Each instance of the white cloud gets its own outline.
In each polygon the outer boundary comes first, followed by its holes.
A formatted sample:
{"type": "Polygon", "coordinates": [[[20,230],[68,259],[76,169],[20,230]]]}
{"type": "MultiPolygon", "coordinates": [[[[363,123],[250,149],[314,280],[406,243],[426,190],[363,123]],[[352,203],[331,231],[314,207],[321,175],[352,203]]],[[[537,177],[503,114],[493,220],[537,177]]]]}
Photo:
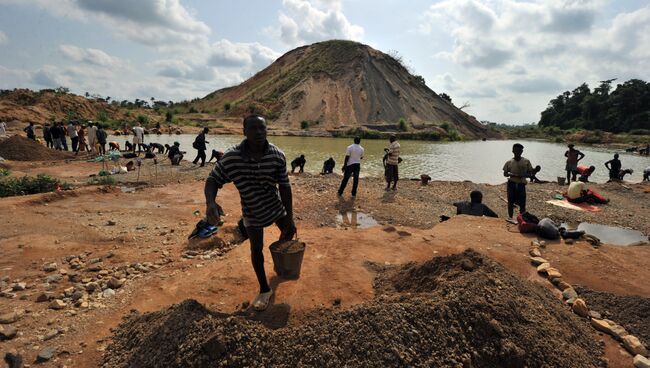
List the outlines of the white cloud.
{"type": "Polygon", "coordinates": [[[8,43],[8,38],[6,34],[4,32],[0,31],[0,45],[7,43],[8,43]]]}
{"type": "Polygon", "coordinates": [[[123,67],[127,64],[119,58],[112,56],[101,50],[90,48],[81,48],[73,45],[65,44],[59,46],[59,49],[64,56],[71,60],[98,66],[113,68],[118,67],[123,67]]]}
{"type": "Polygon", "coordinates": [[[4,3],[26,5],[35,5],[49,12],[55,16],[69,18],[91,23],[98,21],[113,32],[124,36],[133,41],[150,46],[164,49],[205,47],[208,43],[208,39],[211,29],[193,15],[177,0],[140,0],[136,1],[124,0],[59,0],[55,1],[45,0],[0,0],[0,4],[4,3]]]}
{"type": "Polygon", "coordinates": [[[341,1],[333,0],[326,1],[290,0],[283,0],[283,10],[279,14],[280,32],[279,36],[284,43],[291,46],[295,46],[332,39],[362,40],[364,31],[362,26],[351,24],[342,11],[341,1]]]}
{"type": "Polygon", "coordinates": [[[61,86],[62,84],[57,76],[58,73],[55,72],[56,67],[45,65],[44,67],[34,72],[31,76],[31,82],[37,85],[44,87],[51,88],[61,86]]]}
{"type": "Polygon", "coordinates": [[[242,67],[251,68],[257,70],[267,66],[280,56],[280,54],[269,48],[258,43],[235,43],[224,39],[211,44],[211,51],[209,59],[209,64],[222,67],[242,67]]]}
{"type": "Polygon", "coordinates": [[[423,21],[417,28],[422,34],[447,33],[453,38],[452,47],[435,54],[438,58],[449,61],[457,70],[453,84],[438,80],[446,88],[453,87],[455,96],[472,99],[471,113],[489,120],[520,121],[536,120],[550,99],[568,89],[573,89],[585,81],[590,82],[616,77],[622,80],[633,78],[649,79],[650,71],[650,5],[616,15],[609,21],[597,22],[604,7],[603,1],[566,1],[556,0],[521,2],[513,0],[445,0],[429,6],[423,21]]]}

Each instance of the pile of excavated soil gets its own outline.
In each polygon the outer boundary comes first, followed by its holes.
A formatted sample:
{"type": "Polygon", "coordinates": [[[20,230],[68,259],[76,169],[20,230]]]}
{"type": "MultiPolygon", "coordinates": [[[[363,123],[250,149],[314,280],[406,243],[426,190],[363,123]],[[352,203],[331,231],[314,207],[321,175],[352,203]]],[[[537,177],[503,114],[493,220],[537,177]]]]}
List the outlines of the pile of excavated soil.
{"type": "Polygon", "coordinates": [[[626,329],[629,333],[638,337],[645,346],[650,346],[650,298],[646,298],[634,295],[619,295],[611,293],[593,290],[578,286],[575,289],[586,302],[589,308],[601,313],[603,317],[616,322],[626,329]]]}
{"type": "Polygon", "coordinates": [[[595,367],[606,366],[601,360],[602,349],[588,325],[576,317],[545,289],[522,280],[495,262],[469,249],[462,254],[433,259],[425,263],[383,270],[377,282],[381,295],[373,300],[342,311],[315,314],[301,325],[271,330],[258,323],[241,317],[229,316],[210,311],[192,299],[161,311],[144,314],[133,313],[118,327],[103,357],[103,367],[246,367],[251,366],[282,367],[308,366],[319,367],[371,367],[402,366],[425,367],[595,367]]]}
{"type": "Polygon", "coordinates": [[[59,160],[74,157],[71,153],[53,150],[34,141],[27,138],[16,135],[0,141],[0,156],[7,160],[26,161],[36,161],[59,160]]]}

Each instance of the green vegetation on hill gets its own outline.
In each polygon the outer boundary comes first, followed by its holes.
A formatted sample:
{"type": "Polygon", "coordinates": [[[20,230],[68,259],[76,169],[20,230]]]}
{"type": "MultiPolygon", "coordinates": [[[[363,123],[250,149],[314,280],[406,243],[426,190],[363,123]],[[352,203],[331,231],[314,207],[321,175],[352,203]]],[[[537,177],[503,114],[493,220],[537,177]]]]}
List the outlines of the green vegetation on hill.
{"type": "Polygon", "coordinates": [[[614,80],[602,81],[598,87],[591,91],[588,85],[584,83],[572,91],[566,91],[550,101],[548,107],[543,111],[538,126],[543,127],[557,127],[564,130],[569,129],[599,130],[614,133],[629,132],[633,134],[650,134],[650,83],[637,79],[632,79],[622,84],[618,84],[615,90],[610,93],[612,88],[611,84],[614,80]]]}

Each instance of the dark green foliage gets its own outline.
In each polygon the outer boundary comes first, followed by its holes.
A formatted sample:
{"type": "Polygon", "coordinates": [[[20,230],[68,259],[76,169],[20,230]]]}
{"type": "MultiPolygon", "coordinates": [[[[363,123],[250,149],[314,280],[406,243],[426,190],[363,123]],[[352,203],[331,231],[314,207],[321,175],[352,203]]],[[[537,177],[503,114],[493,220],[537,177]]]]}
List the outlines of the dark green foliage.
{"type": "Polygon", "coordinates": [[[198,110],[194,107],[193,106],[189,108],[188,112],[191,113],[198,113],[198,110]]]}
{"type": "Polygon", "coordinates": [[[565,92],[550,101],[548,107],[541,114],[539,126],[544,127],[558,127],[562,129],[572,129],[576,128],[590,130],[599,130],[616,133],[627,132],[639,129],[650,129],[650,83],[637,79],[632,79],[622,84],[618,84],[615,90],[610,93],[612,80],[602,81],[600,85],[592,91],[585,82],[571,92],[565,92]]]}
{"type": "Polygon", "coordinates": [[[165,120],[167,123],[171,123],[173,119],[173,114],[172,112],[168,110],[165,115],[165,120]]]}
{"type": "Polygon", "coordinates": [[[59,185],[63,189],[69,189],[69,184],[60,184],[59,180],[47,175],[40,174],[35,177],[24,176],[20,178],[15,178],[11,177],[0,180],[0,197],[34,194],[55,191],[59,185]]]}
{"type": "Polygon", "coordinates": [[[448,122],[444,122],[439,126],[446,131],[449,131],[450,126],[448,122]]]}
{"type": "Polygon", "coordinates": [[[305,120],[304,120],[300,122],[301,129],[305,130],[303,129],[308,129],[309,127],[309,122],[305,120]]]}
{"type": "Polygon", "coordinates": [[[149,119],[148,116],[140,114],[139,114],[136,119],[140,124],[145,125],[149,123],[149,119]]]}
{"type": "Polygon", "coordinates": [[[408,130],[408,126],[406,120],[404,118],[400,118],[399,122],[398,123],[398,127],[400,131],[406,131],[408,130]]]}
{"type": "Polygon", "coordinates": [[[8,169],[4,168],[1,168],[0,166],[0,177],[7,176],[11,173],[10,172],[8,169]]]}
{"type": "Polygon", "coordinates": [[[231,104],[230,102],[225,102],[223,108],[224,106],[224,111],[226,111],[226,112],[230,110],[232,105],[231,104]]]}
{"type": "Polygon", "coordinates": [[[444,100],[448,101],[448,102],[452,103],[452,99],[451,98],[448,94],[444,93],[440,93],[439,96],[440,97],[444,100]]]}

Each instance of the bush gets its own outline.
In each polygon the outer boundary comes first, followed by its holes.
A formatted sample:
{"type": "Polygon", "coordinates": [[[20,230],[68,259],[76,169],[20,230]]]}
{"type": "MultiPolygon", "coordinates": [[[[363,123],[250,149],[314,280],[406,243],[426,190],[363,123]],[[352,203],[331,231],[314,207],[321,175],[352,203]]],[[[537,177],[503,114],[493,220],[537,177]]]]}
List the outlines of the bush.
{"type": "Polygon", "coordinates": [[[108,119],[108,115],[105,110],[101,110],[97,112],[96,116],[96,120],[100,121],[101,122],[106,122],[108,119]]]}
{"type": "Polygon", "coordinates": [[[462,140],[462,136],[459,133],[459,132],[453,129],[451,129],[447,134],[447,138],[451,141],[460,141],[462,140]]]}
{"type": "Polygon", "coordinates": [[[149,123],[149,119],[148,116],[142,114],[138,114],[136,119],[139,124],[145,125],[149,123]]]}
{"type": "Polygon", "coordinates": [[[188,111],[190,113],[198,113],[198,110],[194,107],[190,107],[188,111]]]}
{"type": "Polygon", "coordinates": [[[35,177],[24,176],[20,178],[7,178],[0,180],[0,197],[23,195],[42,193],[55,191],[57,188],[68,189],[71,187],[66,183],[62,183],[57,179],[44,174],[40,174],[35,177]]]}
{"type": "Polygon", "coordinates": [[[406,122],[404,118],[400,118],[399,122],[398,123],[398,127],[400,131],[407,131],[408,127],[406,122]]]}
{"type": "Polygon", "coordinates": [[[95,185],[106,185],[110,186],[115,184],[116,182],[115,178],[113,176],[107,175],[101,175],[101,173],[100,172],[100,176],[95,177],[90,180],[90,184],[95,185]]]}
{"type": "Polygon", "coordinates": [[[309,128],[309,122],[305,120],[304,120],[300,122],[301,129],[303,129],[304,130],[309,128]]]}
{"type": "Polygon", "coordinates": [[[448,122],[444,122],[439,126],[446,131],[449,131],[450,126],[448,122]]]}
{"type": "Polygon", "coordinates": [[[172,112],[168,110],[165,115],[165,121],[168,123],[172,122],[173,118],[173,116],[172,112]]]}
{"type": "Polygon", "coordinates": [[[226,111],[226,112],[230,110],[232,106],[230,102],[225,102],[223,108],[224,106],[224,111],[226,111]]]}
{"type": "Polygon", "coordinates": [[[11,173],[10,172],[8,169],[4,168],[0,168],[0,177],[7,176],[11,173]]]}

